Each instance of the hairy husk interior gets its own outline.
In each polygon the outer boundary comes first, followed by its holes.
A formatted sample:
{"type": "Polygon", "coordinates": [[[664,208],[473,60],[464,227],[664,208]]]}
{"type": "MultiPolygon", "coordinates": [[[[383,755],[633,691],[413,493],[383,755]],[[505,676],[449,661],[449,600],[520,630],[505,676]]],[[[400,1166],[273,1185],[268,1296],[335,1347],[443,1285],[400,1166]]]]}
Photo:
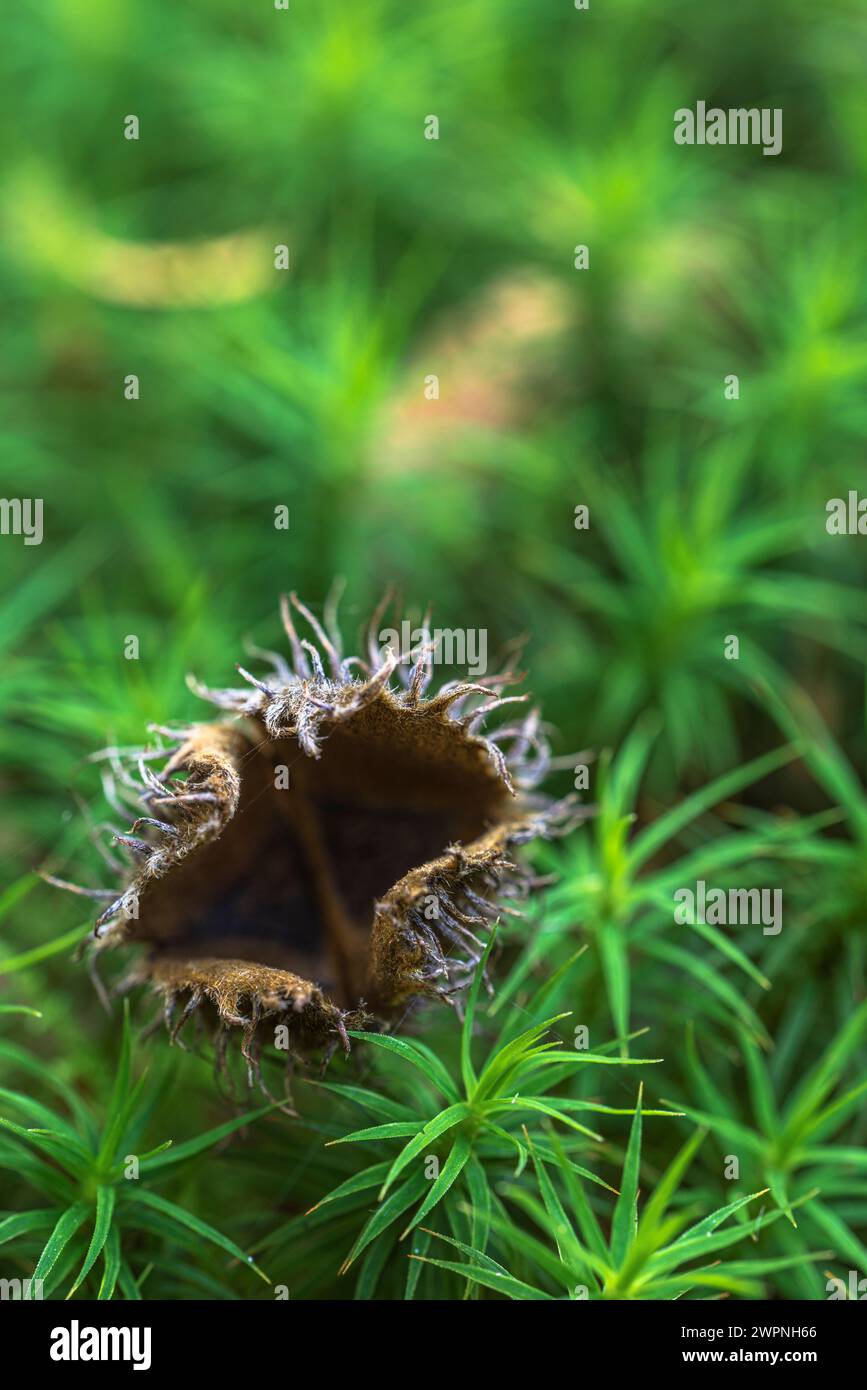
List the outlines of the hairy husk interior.
{"type": "Polygon", "coordinates": [[[501,695],[512,671],[473,682],[453,681],[428,698],[434,644],[426,640],[411,655],[377,651],[374,634],[383,610],[372,619],[369,661],[343,656],[332,612],[324,627],[294,596],[281,607],[293,661],[265,652],[273,671],[262,680],[242,670],[248,689],[209,690],[193,682],[194,690],[226,712],[219,721],[159,732],[171,745],[130,755],[113,752],[109,791],[117,807],[141,809],[129,833],[116,836],[135,863],[95,926],[96,947],[138,942],[148,949],[127,982],[148,981],[162,993],[173,1038],[195,1010],[211,1005],[224,1025],[244,1029],[243,1053],[256,1063],[264,1019],[285,1025],[294,1051],[330,1048],[370,1016],[387,1017],[418,995],[450,998],[476,966],[491,922],[503,909],[501,898],[525,896],[533,880],[512,851],[533,838],[561,833],[586,813],[571,797],[556,803],[533,790],[551,765],[537,710],[523,708],[519,721],[482,733],[490,714],[527,698],[501,695]],[[306,619],[318,641],[298,640],[292,608],[306,619]]]}

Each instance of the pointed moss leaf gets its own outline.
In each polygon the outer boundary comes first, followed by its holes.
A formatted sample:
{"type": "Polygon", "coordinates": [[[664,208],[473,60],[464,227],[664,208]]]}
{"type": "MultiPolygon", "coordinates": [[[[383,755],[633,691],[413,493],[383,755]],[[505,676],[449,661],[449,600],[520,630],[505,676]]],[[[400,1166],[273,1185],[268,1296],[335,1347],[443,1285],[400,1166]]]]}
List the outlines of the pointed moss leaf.
{"type": "Polygon", "coordinates": [[[468,1097],[473,1095],[477,1084],[477,1079],[472,1060],[472,1051],[473,1029],[479,991],[487,969],[487,965],[497,934],[495,926],[490,931],[485,949],[476,966],[467,999],[464,1019],[461,1031],[460,1056],[461,1072],[465,1093],[468,1097]]]}
{"type": "Polygon", "coordinates": [[[629,1028],[630,996],[631,991],[629,957],[619,924],[606,924],[600,926],[597,934],[608,1002],[614,1027],[618,1034],[625,1035],[629,1028]]]}
{"type": "Polygon", "coordinates": [[[698,1129],[687,1141],[675,1157],[657,1184],[644,1210],[641,1225],[642,1235],[657,1229],[697,1150],[707,1135],[707,1129],[698,1129]]]}
{"type": "Polygon", "coordinates": [[[380,1185],[388,1171],[390,1164],[387,1160],[380,1163],[373,1165],[359,1173],[352,1176],[325,1195],[309,1210],[308,1215],[324,1205],[340,1198],[358,1193],[380,1185]]]}
{"type": "Polygon", "coordinates": [[[110,1186],[99,1185],[97,1189],[94,1228],[81,1270],[67,1297],[71,1297],[84,1281],[102,1251],[110,1231],[115,1204],[115,1189],[110,1186]]]}
{"type": "Polygon", "coordinates": [[[419,1198],[428,1185],[428,1180],[420,1169],[413,1174],[384,1200],[378,1206],[363,1228],[339,1272],[344,1274],[368,1245],[381,1234],[410,1206],[419,1198]]]}
{"type": "Polygon", "coordinates": [[[431,1143],[441,1135],[462,1122],[470,1113],[469,1105],[462,1102],[443,1111],[425,1125],[421,1131],[408,1143],[394,1161],[381,1190],[381,1197],[384,1197],[388,1189],[402,1170],[431,1143]]]}
{"type": "Polygon", "coordinates": [[[629,854],[630,868],[633,873],[682,829],[705,811],[725,800],[752,783],[760,780],[800,755],[801,744],[789,744],[722,775],[681,801],[634,838],[629,854]]]}
{"type": "MultiPolygon", "coordinates": [[[[404,1301],[411,1301],[415,1299],[416,1292],[422,1270],[422,1262],[417,1259],[409,1259],[404,1296],[404,1301]]],[[[431,1242],[431,1234],[426,1231],[420,1231],[414,1236],[412,1254],[418,1256],[422,1256],[426,1254],[431,1242]]]]}
{"type": "Polygon", "coordinates": [[[410,1223],[402,1234],[402,1238],[409,1234],[447,1194],[466,1164],[471,1152],[471,1142],[466,1136],[459,1134],[456,1138],[438,1176],[433,1180],[430,1191],[410,1223]]]}
{"type": "Polygon", "coordinates": [[[448,1099],[457,1102],[460,1097],[455,1085],[442,1063],[430,1049],[416,1041],[392,1037],[391,1035],[349,1030],[349,1036],[369,1043],[399,1056],[421,1070],[430,1082],[448,1099]]]}
{"type": "Polygon", "coordinates": [[[691,1241],[700,1239],[713,1233],[717,1227],[742,1208],[763,1195],[768,1189],[764,1189],[759,1191],[743,1196],[726,1205],[716,1209],[698,1222],[681,1233],[676,1243],[681,1244],[691,1241]]]}
{"type": "Polygon", "coordinates": [[[503,1274],[508,1272],[504,1266],[488,1255],[481,1249],[461,1241],[455,1237],[446,1235],[445,1233],[429,1230],[425,1232],[434,1239],[447,1243],[480,1264],[484,1268],[503,1274]]]}
{"type": "Polygon", "coordinates": [[[121,1243],[119,1230],[116,1225],[112,1225],[108,1233],[103,1250],[104,1269],[97,1296],[97,1301],[108,1301],[112,1299],[119,1278],[121,1266],[121,1243]]]}
{"type": "Polygon", "coordinates": [[[56,1208],[46,1208],[11,1214],[0,1220],[0,1245],[21,1235],[26,1235],[37,1231],[50,1230],[56,1222],[57,1216],[56,1208]]]}
{"type": "Polygon", "coordinates": [[[369,1246],[360,1267],[353,1296],[355,1301],[369,1301],[375,1298],[377,1286],[386,1263],[391,1255],[394,1244],[393,1231],[389,1233],[369,1246]]]}
{"type": "Polygon", "coordinates": [[[64,1135],[45,1130],[25,1128],[4,1117],[0,1117],[0,1126],[51,1158],[62,1162],[67,1171],[75,1176],[82,1177],[87,1173],[93,1161],[92,1155],[87,1154],[78,1143],[69,1139],[64,1135]]]}
{"type": "Polygon", "coordinates": [[[615,1267],[622,1265],[634,1236],[636,1223],[642,1128],[642,1087],[640,1087],[625,1157],[620,1192],[615,1208],[612,1225],[611,1256],[615,1267]]]}
{"type": "Polygon", "coordinates": [[[314,1081],[308,1081],[307,1084],[312,1086],[317,1090],[325,1091],[350,1101],[369,1111],[383,1121],[389,1120],[399,1122],[412,1119],[412,1111],[406,1106],[400,1104],[381,1094],[360,1086],[314,1081]]]}
{"type": "Polygon", "coordinates": [[[489,1270],[479,1267],[420,1256],[411,1256],[411,1258],[460,1275],[473,1282],[493,1290],[509,1298],[523,1300],[550,1301],[553,1296],[518,1280],[507,1274],[489,1270]]]}
{"type": "Polygon", "coordinates": [[[89,1206],[83,1202],[78,1202],[63,1212],[57,1221],[41,1253],[32,1277],[34,1283],[46,1279],[63,1252],[67,1244],[77,1232],[89,1214],[89,1206]]]}
{"type": "Polygon", "coordinates": [[[18,1110],[42,1130],[63,1135],[78,1148],[80,1156],[86,1159],[90,1157],[81,1144],[74,1128],[54,1112],[31,1097],[0,1087],[0,1100],[18,1110]]]}
{"type": "Polygon", "coordinates": [[[518,1113],[529,1110],[541,1113],[598,1142],[602,1141],[603,1136],[574,1120],[560,1109],[555,1102],[545,1102],[536,1098],[517,1095],[510,1101],[490,1104],[490,1114],[513,1110],[518,1113]]]}
{"type": "Polygon", "coordinates": [[[565,1211],[553,1183],[528,1134],[527,1139],[544,1205],[551,1222],[551,1229],[561,1260],[580,1270],[584,1264],[582,1247],[565,1211]]]}
{"type": "Polygon", "coordinates": [[[424,1121],[413,1121],[389,1122],[359,1130],[335,1140],[328,1141],[327,1148],[350,1143],[416,1135],[423,1127],[424,1121]]]}
{"type": "Polygon", "coordinates": [[[32,948],[25,952],[0,960],[0,974],[4,975],[29,969],[47,959],[67,951],[93,934],[93,923],[89,921],[83,925],[66,933],[39,947],[32,948]]]}

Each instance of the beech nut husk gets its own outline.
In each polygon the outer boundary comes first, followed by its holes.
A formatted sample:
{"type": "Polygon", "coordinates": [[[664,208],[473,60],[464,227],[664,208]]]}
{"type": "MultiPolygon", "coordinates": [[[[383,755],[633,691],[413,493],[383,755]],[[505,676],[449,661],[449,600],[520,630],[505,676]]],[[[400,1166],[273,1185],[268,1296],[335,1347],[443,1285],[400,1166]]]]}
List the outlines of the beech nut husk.
{"type": "Polygon", "coordinates": [[[148,983],[162,995],[172,1039],[197,1010],[214,1013],[226,1030],[241,1029],[243,1053],[256,1068],[266,1022],[284,1024],[294,1054],[348,1045],[347,1028],[393,1017],[415,998],[431,995],[452,1003],[478,964],[491,923],[533,889],[533,874],[515,851],[534,838],[563,834],[588,813],[573,796],[556,801],[538,791],[552,760],[538,710],[504,691],[518,679],[512,666],[480,679],[452,680],[431,691],[436,645],[425,623],[422,640],[411,653],[379,648],[377,635],[385,604],[371,618],[367,658],[344,657],[333,598],[325,607],[323,624],[293,595],[280,601],[290,654],[256,653],[271,668],[260,677],[239,668],[245,687],[211,690],[190,679],[193,690],[221,712],[212,722],[153,728],[160,745],[139,751],[107,750],[106,791],[116,811],[135,816],[130,829],[114,838],[132,861],[116,889],[75,890],[111,899],[95,923],[94,950],[135,944],[144,950],[124,984],[148,983]]]}

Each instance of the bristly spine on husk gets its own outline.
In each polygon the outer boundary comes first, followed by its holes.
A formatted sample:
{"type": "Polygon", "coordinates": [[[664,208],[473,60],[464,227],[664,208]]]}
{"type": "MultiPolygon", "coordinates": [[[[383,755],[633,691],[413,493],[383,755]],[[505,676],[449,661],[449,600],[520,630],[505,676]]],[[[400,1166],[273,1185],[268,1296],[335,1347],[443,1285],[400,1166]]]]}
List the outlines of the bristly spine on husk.
{"type": "Polygon", "coordinates": [[[572,795],[556,802],[536,789],[554,764],[537,708],[483,733],[491,715],[528,699],[501,693],[519,678],[512,667],[474,681],[451,680],[428,698],[435,646],[425,619],[422,640],[411,653],[380,652],[376,638],[389,598],[373,614],[368,633],[368,660],[343,656],[334,594],[326,605],[323,625],[293,594],[280,605],[291,657],[256,651],[271,667],[264,679],[237,667],[248,688],[210,689],[189,678],[193,691],[235,718],[175,728],[149,726],[168,745],[134,752],[106,749],[105,794],[118,814],[140,811],[129,830],[114,837],[135,866],[121,869],[122,890],[75,889],[111,901],[95,922],[95,948],[140,942],[151,950],[124,983],[147,981],[162,994],[172,1041],[201,1006],[212,1005],[224,1029],[240,1027],[250,1070],[257,1072],[263,1019],[285,1024],[293,1053],[348,1044],[347,1027],[389,1017],[414,996],[435,996],[450,1002],[479,962],[490,925],[506,907],[501,899],[525,897],[536,880],[510,852],[535,838],[564,834],[589,813],[572,795]],[[316,642],[297,635],[295,613],[307,623],[316,642]],[[275,789],[278,768],[288,775],[288,788],[275,789]],[[311,976],[331,974],[324,987],[311,976]]]}

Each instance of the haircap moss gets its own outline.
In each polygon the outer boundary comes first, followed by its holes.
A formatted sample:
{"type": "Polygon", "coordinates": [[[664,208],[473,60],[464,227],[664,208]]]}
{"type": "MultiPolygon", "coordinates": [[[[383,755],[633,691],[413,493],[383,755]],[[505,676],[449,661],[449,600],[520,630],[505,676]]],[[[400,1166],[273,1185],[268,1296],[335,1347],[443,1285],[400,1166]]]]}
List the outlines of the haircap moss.
{"type": "Polygon", "coordinates": [[[175,728],[151,726],[162,746],[135,752],[106,749],[112,771],[105,780],[107,794],[119,813],[138,812],[128,833],[114,835],[132,862],[117,890],[76,890],[112,899],[95,923],[94,949],[137,943],[147,949],[124,984],[148,982],[163,996],[172,1041],[193,1013],[210,1005],[224,1029],[243,1029],[242,1052],[256,1074],[265,1019],[285,1024],[293,1054],[348,1045],[347,1028],[391,1016],[414,997],[436,996],[450,1003],[480,961],[486,933],[508,897],[525,897],[535,884],[531,869],[512,854],[524,842],[565,833],[589,812],[572,795],[557,801],[537,790],[553,764],[544,727],[527,696],[501,693],[518,680],[513,657],[502,672],[473,681],[451,680],[430,695],[435,644],[426,619],[415,651],[379,650],[377,636],[389,595],[370,619],[367,659],[343,656],[334,593],[325,607],[324,626],[293,594],[280,605],[291,657],[257,651],[272,669],[261,679],[238,667],[247,687],[212,690],[189,678],[194,691],[224,712],[218,720],[175,728]],[[523,704],[519,718],[485,729],[491,716],[523,704]],[[295,614],[307,624],[315,641],[297,635],[295,614]]]}

